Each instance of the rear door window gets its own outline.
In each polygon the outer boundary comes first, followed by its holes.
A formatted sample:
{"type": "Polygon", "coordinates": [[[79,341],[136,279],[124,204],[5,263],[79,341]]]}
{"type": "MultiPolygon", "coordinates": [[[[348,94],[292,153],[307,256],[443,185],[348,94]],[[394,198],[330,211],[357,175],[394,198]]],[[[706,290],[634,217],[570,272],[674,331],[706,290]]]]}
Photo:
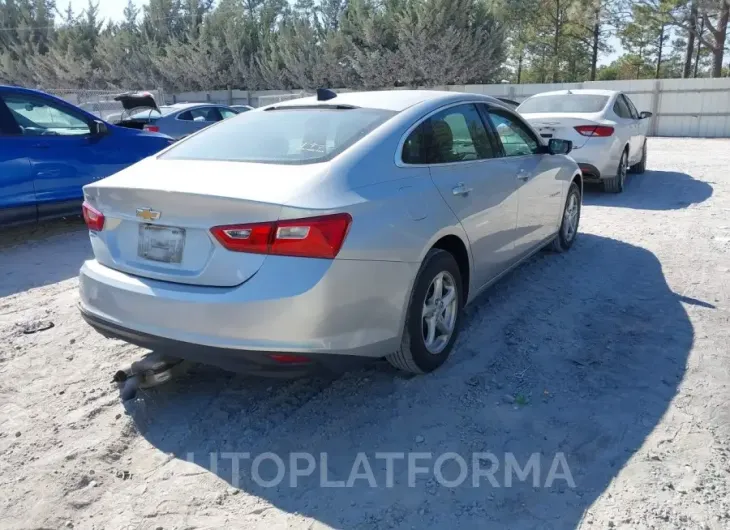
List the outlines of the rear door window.
{"type": "Polygon", "coordinates": [[[192,109],[178,115],[178,120],[198,122],[214,122],[219,121],[222,119],[220,114],[215,107],[206,107],[202,108],[192,109]]]}
{"type": "Polygon", "coordinates": [[[227,119],[237,115],[237,113],[232,110],[229,109],[224,107],[219,107],[218,110],[220,113],[222,117],[222,119],[227,119]]]}
{"type": "Polygon", "coordinates": [[[629,97],[624,94],[620,95],[624,100],[630,112],[632,118],[638,120],[639,118],[639,114],[629,97]]]}
{"type": "Polygon", "coordinates": [[[615,114],[620,117],[626,119],[632,119],[631,113],[628,106],[621,95],[617,98],[613,108],[615,114]]]}
{"type": "Polygon", "coordinates": [[[409,136],[405,141],[402,153],[402,161],[407,164],[440,164],[493,158],[495,154],[493,147],[489,140],[486,130],[476,107],[472,104],[451,107],[437,113],[420,124],[409,136]]]}

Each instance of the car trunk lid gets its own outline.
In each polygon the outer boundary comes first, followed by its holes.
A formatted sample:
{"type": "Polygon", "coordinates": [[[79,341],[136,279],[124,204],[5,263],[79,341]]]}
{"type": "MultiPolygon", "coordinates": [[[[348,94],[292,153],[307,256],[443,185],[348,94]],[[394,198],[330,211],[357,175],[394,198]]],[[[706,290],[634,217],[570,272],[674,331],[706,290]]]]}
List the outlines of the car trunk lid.
{"type": "Polygon", "coordinates": [[[266,255],[228,251],[209,232],[213,226],[248,223],[269,222],[278,220],[284,204],[304,183],[322,177],[324,165],[292,166],[219,161],[169,160],[152,158],[137,164],[115,175],[84,188],[85,199],[105,216],[104,230],[92,233],[92,244],[96,259],[105,266],[142,277],[193,285],[227,287],[241,284],[258,271],[265,259],[266,255]]]}
{"type": "Polygon", "coordinates": [[[601,119],[600,114],[586,113],[529,113],[520,115],[545,139],[556,138],[573,141],[573,149],[580,149],[589,141],[591,137],[580,134],[575,128],[581,126],[601,125],[603,120],[601,119]]]}

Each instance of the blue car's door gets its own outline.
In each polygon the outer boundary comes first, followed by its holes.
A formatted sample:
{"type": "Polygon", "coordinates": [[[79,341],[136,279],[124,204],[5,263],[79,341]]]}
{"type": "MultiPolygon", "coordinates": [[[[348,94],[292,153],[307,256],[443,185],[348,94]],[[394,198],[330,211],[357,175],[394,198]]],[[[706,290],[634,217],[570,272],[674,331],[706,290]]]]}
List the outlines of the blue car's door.
{"type": "Polygon", "coordinates": [[[0,95],[17,125],[18,132],[14,143],[26,153],[30,160],[32,179],[39,219],[80,212],[83,186],[112,174],[133,162],[134,154],[125,149],[126,145],[116,145],[111,137],[93,135],[91,129],[91,119],[73,107],[51,98],[20,92],[5,92],[0,95]]]}
{"type": "Polygon", "coordinates": [[[13,223],[32,221],[37,218],[36,201],[30,160],[26,148],[17,142],[16,127],[9,111],[0,100],[0,228],[13,223]]]}

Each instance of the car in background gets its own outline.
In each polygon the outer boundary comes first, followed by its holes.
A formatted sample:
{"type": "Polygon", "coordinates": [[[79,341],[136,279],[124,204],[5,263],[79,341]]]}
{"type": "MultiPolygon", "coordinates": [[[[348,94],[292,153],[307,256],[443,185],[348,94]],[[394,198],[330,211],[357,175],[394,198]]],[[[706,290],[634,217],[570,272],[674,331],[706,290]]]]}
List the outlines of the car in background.
{"type": "Polygon", "coordinates": [[[516,109],[519,105],[519,102],[506,98],[501,97],[497,97],[498,100],[505,104],[512,109],[516,109]]]}
{"type": "Polygon", "coordinates": [[[117,124],[124,127],[142,129],[147,131],[163,133],[175,139],[179,139],[189,135],[220,121],[237,115],[238,112],[227,106],[210,103],[178,103],[158,106],[152,94],[147,92],[127,93],[118,95],[114,99],[121,102],[125,112],[120,118],[117,124]]]}
{"type": "Polygon", "coordinates": [[[535,95],[522,102],[517,110],[545,139],[558,138],[573,141],[572,156],[580,166],[586,181],[602,182],[606,191],[619,193],[623,191],[628,172],[642,173],[646,170],[647,148],[646,140],[651,112],[639,112],[626,94],[611,90],[581,89],[553,91],[535,95]]]}
{"type": "Polygon", "coordinates": [[[230,108],[239,113],[246,112],[254,109],[254,107],[247,105],[231,105],[230,108]]]}
{"type": "Polygon", "coordinates": [[[568,155],[571,142],[557,139],[543,141],[521,117],[490,96],[452,92],[398,90],[339,94],[320,89],[317,96],[277,103],[213,126],[122,172],[85,188],[85,208],[94,256],[80,270],[80,309],[85,319],[100,332],[168,355],[258,374],[301,374],[319,366],[334,367],[348,359],[384,357],[397,368],[414,373],[431,372],[447,361],[457,337],[462,307],[506,273],[547,245],[558,252],[568,251],[575,239],[580,216],[582,185],[580,169],[568,155]]]}
{"type": "Polygon", "coordinates": [[[81,214],[82,187],[113,174],[140,160],[153,154],[170,145],[172,139],[161,134],[116,127],[59,98],[34,90],[0,85],[0,226],[56,217],[81,214]]]}

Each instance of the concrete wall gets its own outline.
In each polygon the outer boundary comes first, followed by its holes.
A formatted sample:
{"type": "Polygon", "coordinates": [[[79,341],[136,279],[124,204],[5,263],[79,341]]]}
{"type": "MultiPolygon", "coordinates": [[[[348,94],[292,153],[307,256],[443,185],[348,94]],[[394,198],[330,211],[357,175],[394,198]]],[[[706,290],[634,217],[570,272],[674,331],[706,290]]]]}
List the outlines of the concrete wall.
{"type": "MultiPolygon", "coordinates": [[[[539,93],[553,90],[577,88],[598,88],[624,91],[630,97],[639,111],[650,111],[654,113],[650,130],[652,135],[662,136],[717,137],[730,137],[730,78],[703,79],[680,79],[605,81],[573,83],[537,84],[457,85],[430,88],[435,89],[476,93],[505,97],[518,101],[539,93]]],[[[188,101],[193,102],[208,101],[226,104],[247,104],[256,107],[306,95],[306,91],[251,91],[232,89],[204,92],[188,92],[166,95],[167,103],[188,101]]]]}

